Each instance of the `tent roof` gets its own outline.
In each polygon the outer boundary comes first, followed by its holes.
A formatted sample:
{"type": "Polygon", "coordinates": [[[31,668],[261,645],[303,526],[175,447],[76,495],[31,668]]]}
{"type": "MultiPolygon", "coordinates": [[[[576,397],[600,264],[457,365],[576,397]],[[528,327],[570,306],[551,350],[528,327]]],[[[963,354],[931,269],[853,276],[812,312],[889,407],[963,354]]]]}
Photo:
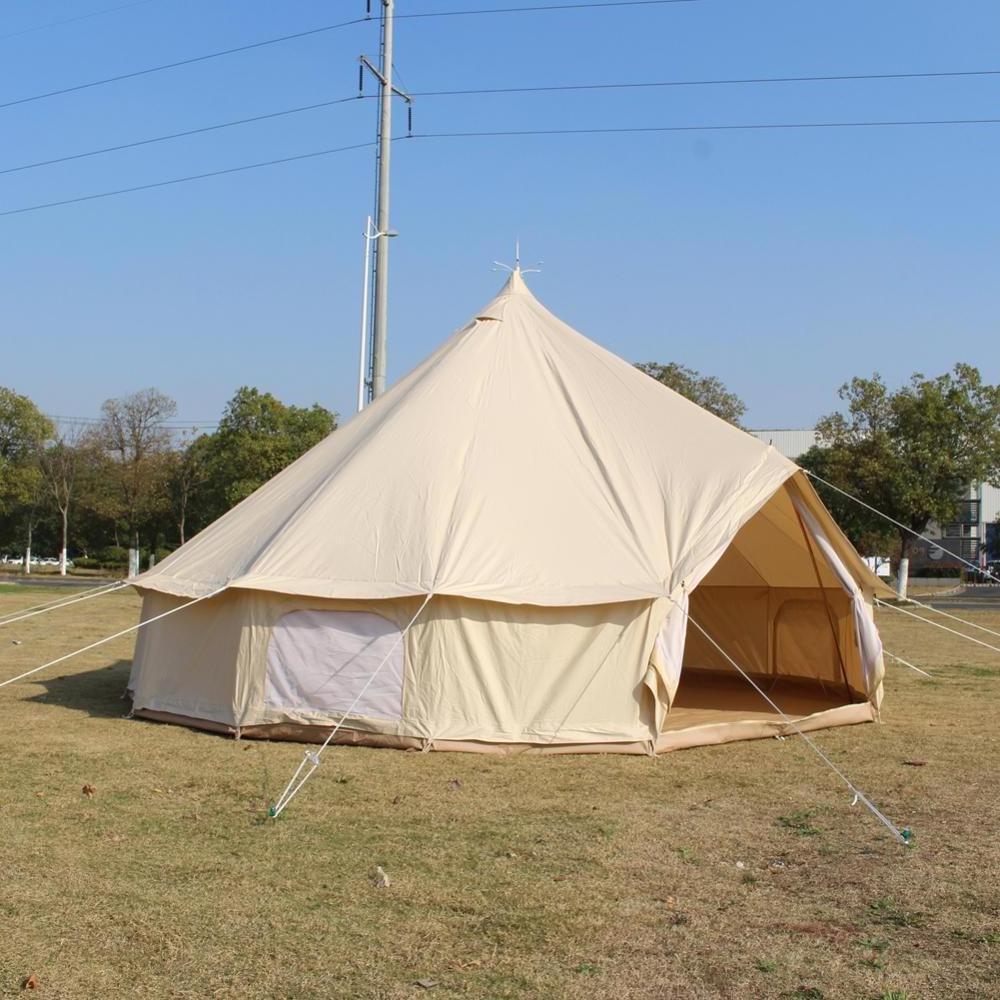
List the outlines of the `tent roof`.
{"type": "Polygon", "coordinates": [[[599,604],[662,596],[696,585],[751,516],[796,472],[796,466],[773,449],[692,403],[565,325],[536,300],[516,271],[496,298],[388,392],[136,582],[139,587],[197,597],[223,585],[321,597],[367,599],[434,593],[536,605],[599,604]]]}

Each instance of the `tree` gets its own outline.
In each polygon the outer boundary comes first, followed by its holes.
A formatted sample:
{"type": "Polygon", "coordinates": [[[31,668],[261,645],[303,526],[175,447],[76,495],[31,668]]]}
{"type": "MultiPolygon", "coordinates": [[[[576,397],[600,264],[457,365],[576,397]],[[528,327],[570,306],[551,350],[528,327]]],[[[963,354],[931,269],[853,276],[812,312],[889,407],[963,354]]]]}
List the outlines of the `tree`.
{"type": "Polygon", "coordinates": [[[336,428],[337,415],[316,404],[307,408],[286,405],[269,393],[263,393],[254,388],[241,387],[227,405],[217,431],[207,437],[200,447],[204,450],[199,459],[205,462],[204,485],[197,491],[199,522],[204,526],[244,499],[336,428]]]}
{"type": "Polygon", "coordinates": [[[22,502],[31,489],[26,489],[25,471],[34,465],[39,447],[53,432],[52,422],[42,414],[30,399],[8,388],[0,387],[0,508],[7,509],[22,502]]]}
{"type": "Polygon", "coordinates": [[[162,424],[176,413],[176,402],[152,387],[117,399],[108,399],[102,406],[102,419],[97,432],[98,439],[110,460],[109,470],[112,488],[119,504],[119,513],[126,529],[130,554],[130,573],[138,570],[139,533],[144,520],[156,513],[156,507],[164,502],[168,452],[171,444],[170,433],[162,424]]]}
{"type": "Polygon", "coordinates": [[[168,492],[173,518],[178,532],[179,544],[185,543],[189,515],[199,493],[209,479],[210,435],[202,434],[186,441],[170,454],[168,464],[168,492]]]}
{"type": "Polygon", "coordinates": [[[645,362],[634,365],[641,371],[715,415],[737,426],[741,426],[741,420],[746,411],[746,405],[739,396],[727,389],[723,382],[716,377],[703,375],[695,370],[674,362],[665,365],[655,362],[645,362]]]}
{"type": "Polygon", "coordinates": [[[42,497],[42,481],[37,459],[39,449],[53,430],[52,422],[42,414],[30,399],[8,388],[0,387],[0,513],[6,514],[18,536],[24,530],[25,553],[24,572],[31,573],[31,548],[34,530],[39,517],[42,497]]]}
{"type": "MultiPolygon", "coordinates": [[[[821,448],[805,455],[799,462],[907,526],[897,529],[901,561],[900,592],[905,594],[908,556],[914,533],[923,534],[931,521],[954,521],[966,489],[975,482],[1000,483],[1000,386],[985,384],[977,368],[959,363],[951,372],[930,379],[916,372],[907,384],[893,393],[877,373],[870,378],[854,378],[838,391],[847,411],[830,414],[817,422],[821,448]]],[[[826,490],[823,496],[833,507],[841,506],[826,490]]]]}
{"type": "Polygon", "coordinates": [[[79,433],[76,428],[56,431],[50,441],[40,447],[38,453],[38,463],[44,481],[61,519],[60,574],[66,576],[69,526],[69,510],[74,497],[78,470],[81,463],[81,453],[79,447],[79,433]]]}

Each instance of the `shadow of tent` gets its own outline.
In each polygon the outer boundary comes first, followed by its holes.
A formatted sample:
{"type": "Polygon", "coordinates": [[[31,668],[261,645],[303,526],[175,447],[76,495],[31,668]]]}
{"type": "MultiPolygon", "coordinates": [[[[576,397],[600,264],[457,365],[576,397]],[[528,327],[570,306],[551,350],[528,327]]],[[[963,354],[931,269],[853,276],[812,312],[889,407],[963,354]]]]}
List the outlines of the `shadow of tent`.
{"type": "Polygon", "coordinates": [[[121,659],[110,665],[88,671],[41,679],[38,683],[44,686],[45,693],[37,695],[28,700],[42,705],[56,705],[103,718],[122,717],[131,707],[129,699],[123,699],[132,661],[121,659]]]}

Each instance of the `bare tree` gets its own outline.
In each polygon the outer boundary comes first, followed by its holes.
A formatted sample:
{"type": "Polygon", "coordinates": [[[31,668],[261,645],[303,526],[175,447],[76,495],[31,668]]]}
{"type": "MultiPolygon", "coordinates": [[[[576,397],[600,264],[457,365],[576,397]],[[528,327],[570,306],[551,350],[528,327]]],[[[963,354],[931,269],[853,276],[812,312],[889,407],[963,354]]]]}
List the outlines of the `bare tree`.
{"type": "Polygon", "coordinates": [[[138,572],[139,529],[143,520],[163,493],[165,466],[164,457],[170,449],[170,432],[162,424],[176,413],[176,402],[152,387],[117,399],[108,399],[102,406],[103,417],[98,429],[99,439],[113,462],[115,484],[128,534],[130,574],[138,572]]]}
{"type": "Polygon", "coordinates": [[[66,576],[67,569],[68,532],[70,507],[73,500],[80,460],[80,434],[78,426],[72,425],[67,428],[55,430],[51,440],[39,448],[39,466],[47,488],[53,499],[61,517],[60,575],[66,576]]]}
{"type": "Polygon", "coordinates": [[[209,474],[208,453],[208,437],[204,435],[197,435],[192,438],[186,438],[181,440],[177,449],[171,453],[168,469],[168,491],[180,544],[185,544],[188,519],[193,499],[201,487],[207,482],[209,474]]]}

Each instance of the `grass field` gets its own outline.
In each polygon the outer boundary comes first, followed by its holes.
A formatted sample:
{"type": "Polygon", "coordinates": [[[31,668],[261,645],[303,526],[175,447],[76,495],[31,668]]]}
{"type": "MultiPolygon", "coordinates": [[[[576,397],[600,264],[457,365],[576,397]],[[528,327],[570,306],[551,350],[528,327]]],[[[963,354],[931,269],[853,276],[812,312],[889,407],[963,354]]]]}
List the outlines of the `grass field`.
{"type": "MultiPolygon", "coordinates": [[[[263,816],[302,755],[299,745],[244,742],[122,718],[131,641],[124,639],[0,692],[0,995],[19,995],[28,975],[38,978],[34,995],[51,997],[524,998],[911,998],[1000,997],[1000,873],[997,702],[1000,656],[885,610],[878,615],[887,648],[935,673],[932,681],[890,664],[882,723],[820,733],[816,740],[896,822],[914,829],[914,846],[902,849],[798,740],[753,742],[685,751],[661,757],[493,757],[335,748],[313,780],[277,822],[263,816]],[[389,874],[391,886],[377,889],[371,880],[377,864],[389,874]]],[[[138,601],[123,592],[0,629],[0,680],[135,621],[138,601]]],[[[53,596],[0,591],[1,613],[53,596]]],[[[976,619],[1000,630],[1000,614],[976,619]]]]}

